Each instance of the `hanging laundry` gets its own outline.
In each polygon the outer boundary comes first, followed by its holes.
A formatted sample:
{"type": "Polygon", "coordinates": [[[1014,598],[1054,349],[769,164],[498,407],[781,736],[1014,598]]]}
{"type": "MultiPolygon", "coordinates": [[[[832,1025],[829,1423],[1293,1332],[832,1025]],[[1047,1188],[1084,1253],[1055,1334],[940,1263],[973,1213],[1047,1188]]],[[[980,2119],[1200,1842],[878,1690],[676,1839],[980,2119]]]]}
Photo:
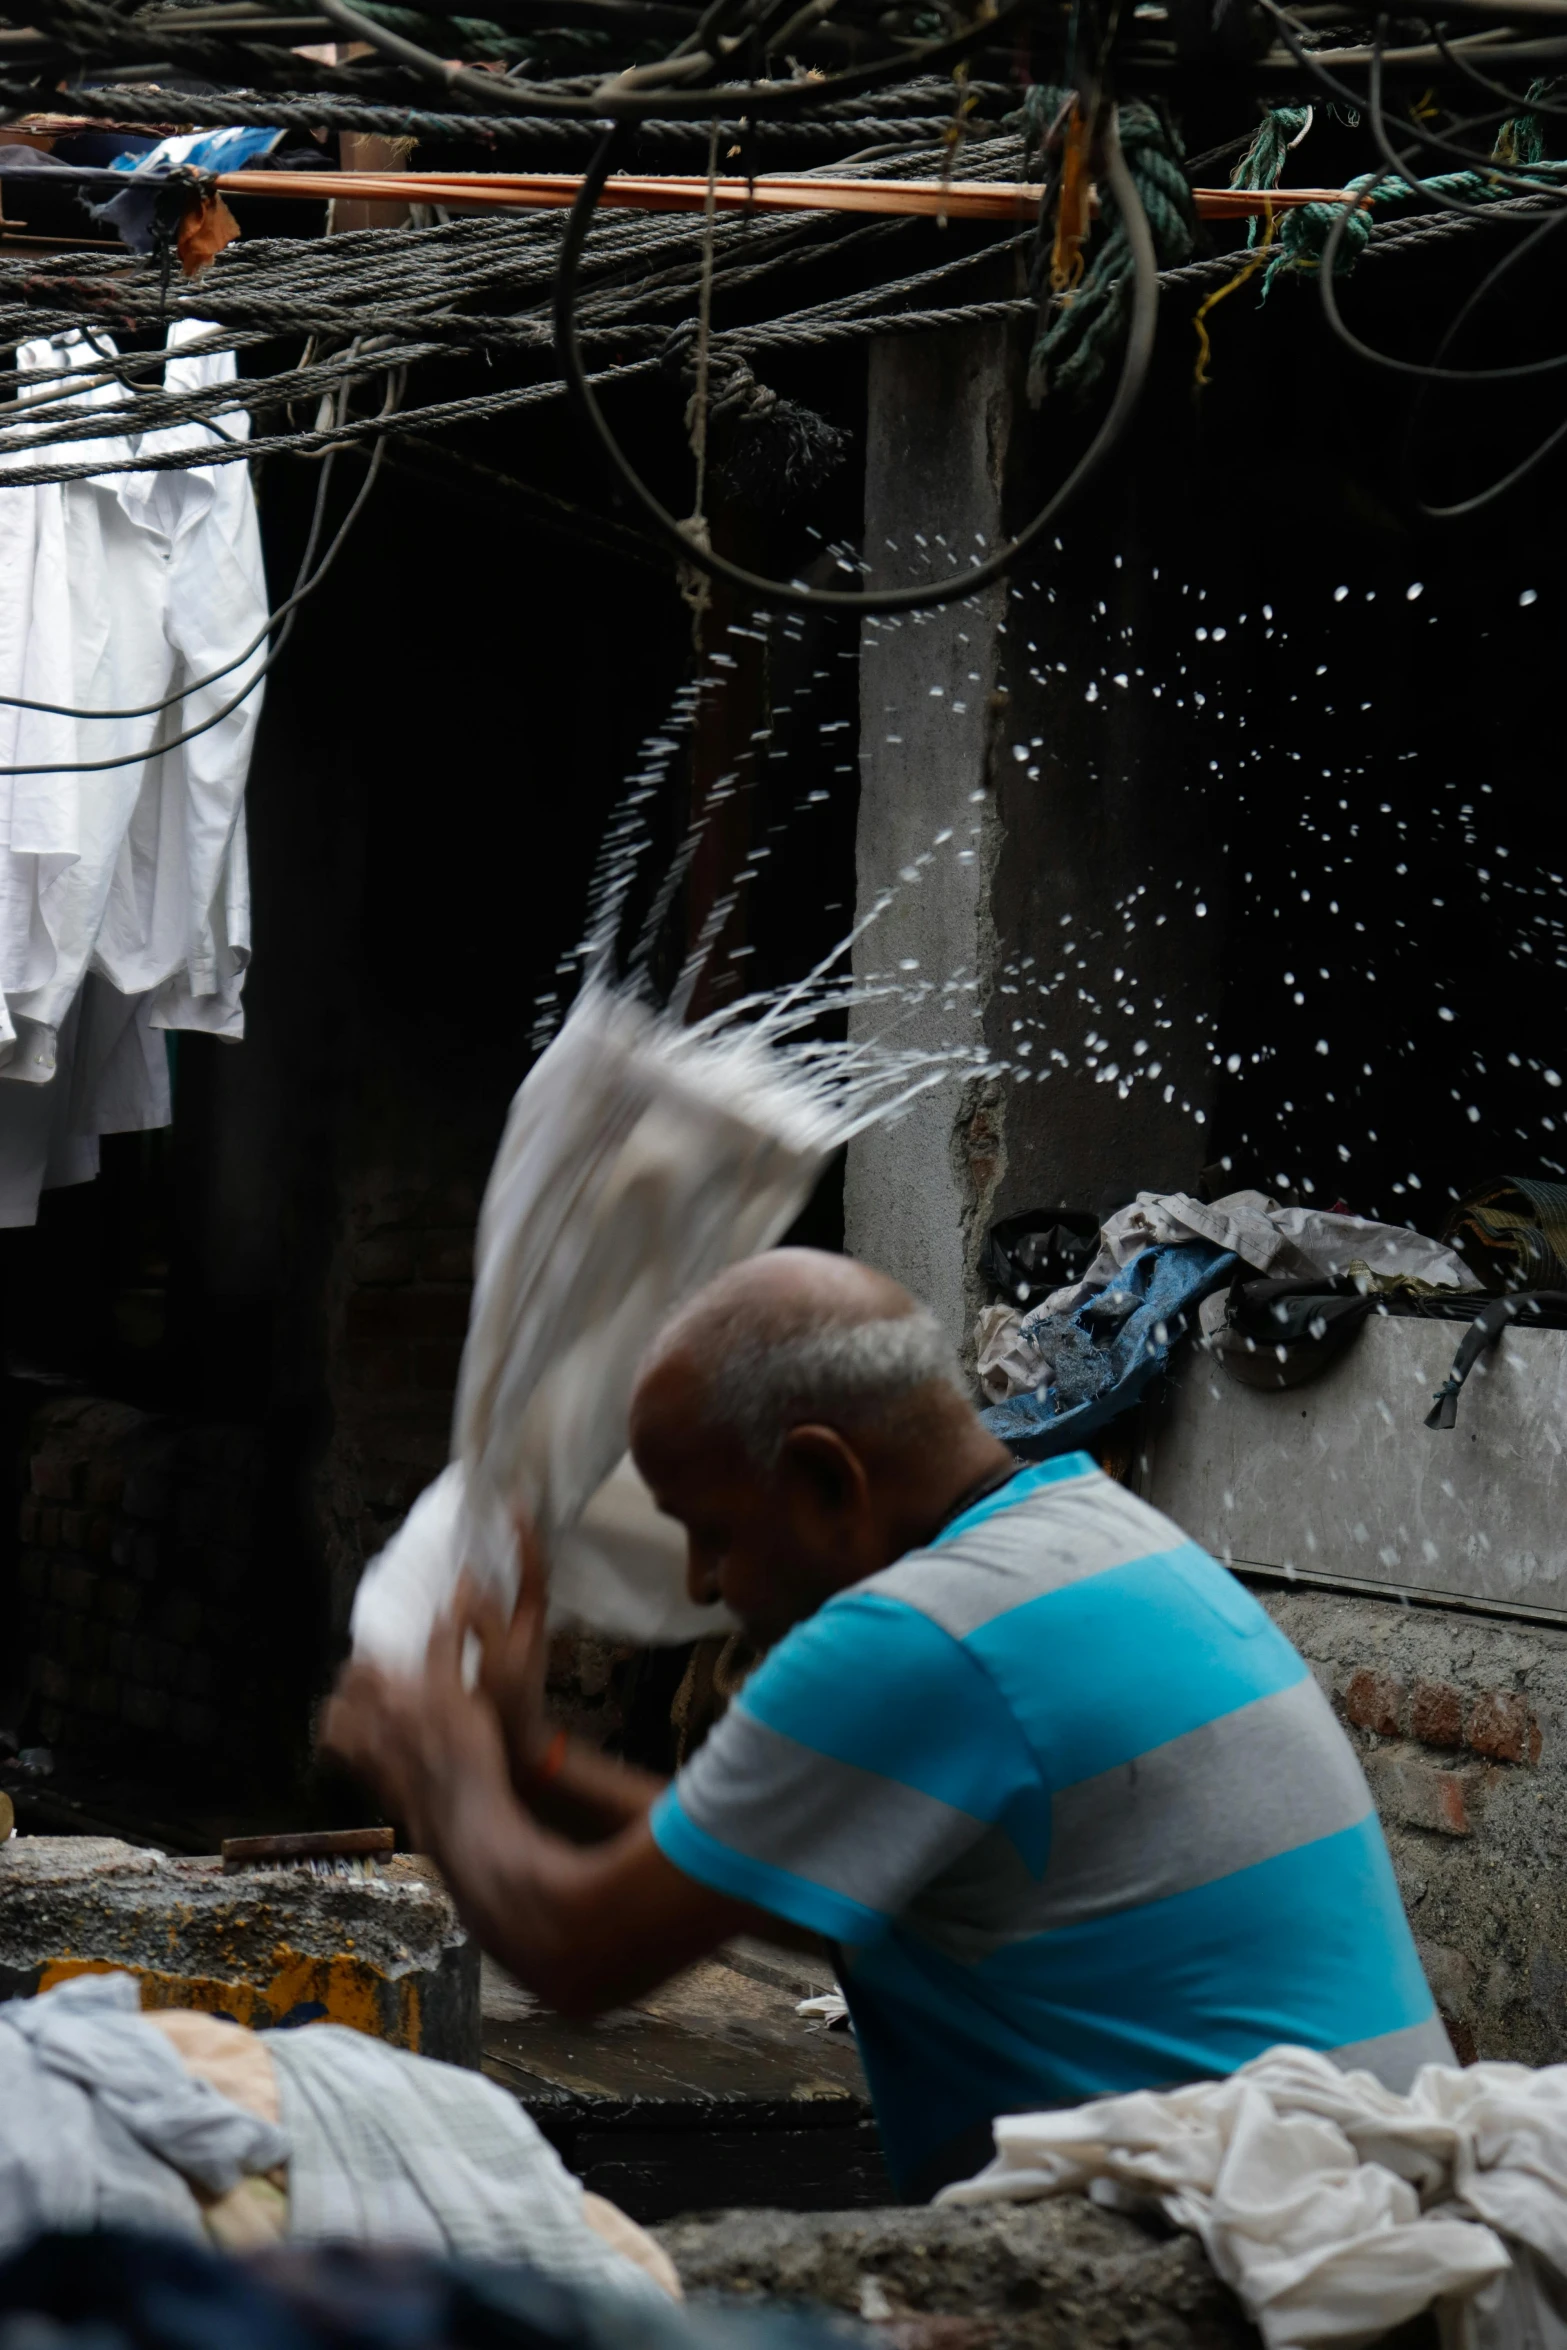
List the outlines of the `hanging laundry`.
{"type": "MultiPolygon", "coordinates": [[[[167,1125],[171,1103],[160,1029],[193,1029],[237,1039],[251,934],[243,798],[262,692],[245,693],[265,650],[236,659],[264,627],[267,606],[254,494],[243,464],[149,472],[135,460],[249,435],[243,414],[74,444],[75,453],[104,467],[90,479],[6,488],[4,472],[27,463],[33,428],[25,418],[0,437],[0,694],[0,819],[0,1081],[0,1195],[0,1225],[33,1222],[40,1189],[92,1178],[98,1135],[167,1125]]],[[[21,347],[24,405],[92,409],[123,399],[112,339],[73,333],[21,347]]],[[[168,331],[164,389],[184,392],[234,378],[235,356],[186,349],[210,331],[201,321],[177,320],[168,331]]]]}

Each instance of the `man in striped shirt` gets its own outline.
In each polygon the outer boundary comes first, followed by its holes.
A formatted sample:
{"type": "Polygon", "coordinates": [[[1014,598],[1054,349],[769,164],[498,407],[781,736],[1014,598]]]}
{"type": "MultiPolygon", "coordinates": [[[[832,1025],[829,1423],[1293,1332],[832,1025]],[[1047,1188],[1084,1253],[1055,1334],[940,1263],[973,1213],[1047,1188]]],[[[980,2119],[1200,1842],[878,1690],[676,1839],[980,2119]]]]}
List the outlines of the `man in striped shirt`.
{"type": "Polygon", "coordinates": [[[480,1942],[545,1996],[575,2014],[619,2003],[739,1932],[801,1928],[834,1944],[894,2179],[915,2198],[982,2164],[994,2115],[1225,2074],[1280,2041],[1319,2049],[1403,2089],[1422,2061],[1451,2061],[1359,1763],[1301,1657],[1230,1574],[1080,1453],[1021,1471],[973,1414],[935,1321],[891,1281],[845,1259],[779,1250],[726,1273],[673,1319],[644,1363],[633,1407],[633,1451],[660,1505],[688,1528],[692,1594],[722,1599],[768,1654],[706,1744],[669,1787],[551,1737],[543,1717],[540,1577],[530,1576],[511,1626],[485,1622],[486,1688],[462,1693],[459,1624],[436,1640],[423,1682],[398,1684],[351,1666],[327,1729],[435,1855],[480,1942]]]}

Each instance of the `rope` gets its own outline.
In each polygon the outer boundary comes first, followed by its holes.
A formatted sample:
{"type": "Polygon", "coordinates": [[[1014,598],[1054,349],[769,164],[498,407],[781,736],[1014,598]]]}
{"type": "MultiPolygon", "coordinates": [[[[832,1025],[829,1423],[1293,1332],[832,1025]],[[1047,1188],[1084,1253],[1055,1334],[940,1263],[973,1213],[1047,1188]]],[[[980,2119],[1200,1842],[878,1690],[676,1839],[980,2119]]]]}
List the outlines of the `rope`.
{"type": "MultiPolygon", "coordinates": [[[[1440,175],[1413,185],[1398,175],[1371,173],[1346,182],[1346,195],[1358,194],[1362,201],[1352,213],[1342,204],[1306,204],[1290,210],[1283,216],[1275,240],[1275,255],[1263,273],[1263,299],[1285,272],[1316,271],[1330,236],[1342,224],[1333,274],[1345,275],[1370,243],[1373,233],[1372,207],[1408,209],[1434,197],[1455,197],[1471,204],[1509,213],[1517,202],[1531,203],[1532,199],[1510,197],[1506,185],[1485,172],[1475,170],[1440,175]]],[[[1567,164],[1545,161],[1531,167],[1543,177],[1567,185],[1567,164]]],[[[1454,211],[1448,216],[1455,225],[1465,224],[1468,215],[1454,211]]],[[[1541,190],[1548,203],[1554,200],[1546,189],[1541,190]]]]}
{"type": "MultiPolygon", "coordinates": [[[[1231,177],[1230,186],[1250,190],[1272,190],[1279,186],[1289,153],[1301,144],[1312,126],[1314,109],[1309,106],[1272,108],[1264,116],[1251,143],[1231,177]]],[[[1254,216],[1248,223],[1247,246],[1256,247],[1259,223],[1254,216]]],[[[1269,213],[1266,241],[1271,247],[1274,233],[1274,220],[1269,213]]]]}
{"type": "MultiPolygon", "coordinates": [[[[1028,394],[1037,401],[1048,387],[1055,395],[1080,400],[1096,386],[1124,334],[1131,287],[1131,250],[1125,224],[1109,190],[1101,192],[1101,234],[1082,284],[1056,300],[1031,351],[1028,394]]],[[[1191,254],[1196,229],[1192,197],[1172,134],[1161,114],[1150,104],[1135,101],[1120,109],[1121,137],[1128,169],[1147,219],[1161,271],[1183,264],[1191,254]]]]}
{"type": "MultiPolygon", "coordinates": [[[[364,231],[310,245],[279,239],[234,247],[198,292],[171,300],[169,314],[201,317],[227,312],[201,348],[246,350],[272,337],[284,312],[290,329],[360,338],[357,347],[312,359],[309,365],[182,394],[134,390],[136,380],[163,367],[163,352],[130,354],[73,376],[52,405],[48,395],[9,410],[26,421],[5,436],[13,452],[34,462],[4,469],[6,485],[90,478],[105,462],[47,456],[52,447],[247,411],[256,416],[342,391],[383,372],[477,349],[544,356],[549,332],[541,316],[425,311],[411,301],[387,334],[387,311],[354,289],[395,285],[406,297],[426,278],[472,283],[481,297],[501,283],[549,292],[557,240],[534,222],[454,221],[425,231],[364,231]],[[66,405],[65,394],[117,378],[128,386],[125,400],[83,413],[66,405]],[[297,302],[273,302],[241,281],[264,287],[286,271],[307,281],[297,302]],[[218,292],[229,258],[245,258],[218,292]]],[[[1029,230],[921,272],[815,305],[711,333],[709,356],[714,411],[752,420],[792,407],[756,381],[749,363],[773,351],[826,349],[872,339],[1032,320],[1036,307],[1025,298],[932,303],[934,291],[1029,244],[1029,230]]],[[[682,354],[696,322],[688,315],[672,336],[657,311],[687,310],[696,292],[691,225],[613,216],[604,222],[604,276],[614,278],[632,257],[681,252],[681,265],[622,284],[597,282],[585,293],[579,338],[602,359],[591,378],[597,387],[649,380],[682,354]]],[[[133,332],[160,320],[154,270],[96,256],[0,267],[0,346],[100,320],[133,332]]],[[[282,453],[309,455],[380,432],[400,434],[485,422],[561,395],[553,378],[405,408],[394,415],[137,458],[141,470],[172,470],[282,453]]],[[[772,252],[741,242],[722,217],[714,222],[714,293],[766,283],[778,269],[838,256],[851,239],[871,242],[910,225],[881,222],[812,244],[812,222],[752,223],[752,238],[772,237],[772,252]]],[[[1542,216],[1556,201],[1544,191],[1465,215],[1442,213],[1374,223],[1365,260],[1542,216]]],[[[1226,255],[1161,273],[1165,294],[1204,294],[1234,281],[1236,256],[1226,255]]],[[[0,387],[38,389],[38,376],[0,370],[0,387]]]]}
{"type": "Polygon", "coordinates": [[[1533,109],[1533,102],[1550,99],[1562,87],[1556,78],[1538,78],[1526,90],[1523,110],[1500,125],[1493,147],[1493,159],[1507,167],[1533,167],[1545,160],[1544,120],[1541,114],[1533,109]]]}

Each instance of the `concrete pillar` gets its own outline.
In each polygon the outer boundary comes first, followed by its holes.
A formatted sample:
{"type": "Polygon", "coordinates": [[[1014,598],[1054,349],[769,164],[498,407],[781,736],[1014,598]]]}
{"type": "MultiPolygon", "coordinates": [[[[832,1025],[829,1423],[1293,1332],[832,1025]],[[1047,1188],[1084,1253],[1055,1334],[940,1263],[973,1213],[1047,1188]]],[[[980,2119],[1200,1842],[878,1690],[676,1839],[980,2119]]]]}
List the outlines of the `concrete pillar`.
{"type": "MultiPolygon", "coordinates": [[[[894,900],[858,946],[855,976],[930,988],[894,1029],[907,1044],[983,1043],[1011,1074],[943,1083],[903,1122],[873,1130],[849,1151],[845,1245],[929,1301],[960,1342],[988,1293],[977,1271],[985,1233],[994,1218],[1032,1208],[1108,1213],[1142,1189],[1194,1189],[1209,1158],[1226,857],[1208,808],[1201,731],[1179,688],[1175,604],[1138,522],[1136,453],[1131,451],[1035,561],[968,604],[862,628],[858,914],[890,889],[894,900]]],[[[1020,358],[1001,329],[885,341],[871,350],[864,553],[877,582],[944,574],[988,549],[1039,505],[1082,429],[1078,420],[1032,416],[1019,398],[1020,358]]],[[[873,1003],[856,1015],[862,1034],[890,1025],[888,1006],[873,1003]]]]}
{"type": "MultiPolygon", "coordinates": [[[[963,1036],[982,1042],[983,983],[992,962],[989,898],[994,826],[988,782],[1002,588],[963,605],[862,627],[857,918],[889,889],[894,899],[855,953],[855,978],[932,985],[931,999],[902,1019],[884,1002],[856,1014],[856,1034],[893,1028],[897,1044],[942,1047],[963,1036]],[[956,998],[940,991],[955,978],[956,998]]],[[[948,573],[996,541],[1011,402],[1005,334],[993,328],[979,334],[921,335],[876,343],[870,353],[865,555],[878,586],[948,573]]],[[[850,1148],[846,1178],[845,1231],[848,1251],[890,1273],[933,1307],[956,1339],[969,1322],[968,1269],[976,1201],[986,1188],[964,1145],[973,1089],[952,1082],[926,1095],[899,1124],[875,1129],[850,1148]]]]}

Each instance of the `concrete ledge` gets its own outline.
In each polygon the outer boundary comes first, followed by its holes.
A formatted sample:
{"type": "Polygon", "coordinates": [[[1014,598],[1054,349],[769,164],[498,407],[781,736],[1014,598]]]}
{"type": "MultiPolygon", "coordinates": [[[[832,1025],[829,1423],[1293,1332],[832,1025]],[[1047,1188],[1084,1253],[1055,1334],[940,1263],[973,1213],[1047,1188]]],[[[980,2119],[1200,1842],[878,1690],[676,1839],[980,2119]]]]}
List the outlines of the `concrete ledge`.
{"type": "Polygon", "coordinates": [[[1259,2338],[1228,2290],[1214,2277],[1197,2242],[1070,2197],[1055,2201],[977,2209],[885,2208],[817,2215],[773,2210],[734,2210],[684,2218],[656,2230],[691,2296],[756,2302],[816,2302],[865,2320],[897,2350],[1256,2350],[1259,2338]]]}

